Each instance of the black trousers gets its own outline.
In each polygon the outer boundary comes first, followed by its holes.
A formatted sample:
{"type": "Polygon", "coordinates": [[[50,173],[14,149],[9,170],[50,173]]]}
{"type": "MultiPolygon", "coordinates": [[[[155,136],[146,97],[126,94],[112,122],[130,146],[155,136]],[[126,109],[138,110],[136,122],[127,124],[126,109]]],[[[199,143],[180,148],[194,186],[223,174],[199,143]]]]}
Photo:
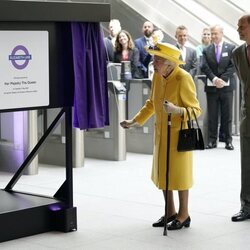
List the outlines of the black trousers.
{"type": "Polygon", "coordinates": [[[250,176],[250,153],[249,155],[250,149],[250,137],[242,135],[243,133],[240,134],[241,152],[241,196],[240,194],[241,202],[241,209],[250,213],[250,180],[249,182],[250,176]]]}
{"type": "Polygon", "coordinates": [[[218,133],[218,128],[219,111],[220,109],[221,120],[220,118],[221,123],[220,125],[225,137],[224,136],[225,142],[229,143],[232,142],[232,119],[233,97],[233,91],[224,92],[219,90],[216,91],[218,92],[206,92],[207,98],[208,123],[208,142],[215,142],[217,141],[218,133]]]}

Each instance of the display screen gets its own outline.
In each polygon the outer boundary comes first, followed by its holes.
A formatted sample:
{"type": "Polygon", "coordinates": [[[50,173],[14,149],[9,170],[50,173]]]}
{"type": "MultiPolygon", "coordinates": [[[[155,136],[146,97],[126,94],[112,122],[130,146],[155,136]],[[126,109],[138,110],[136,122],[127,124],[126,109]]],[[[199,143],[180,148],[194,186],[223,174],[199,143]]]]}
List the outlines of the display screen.
{"type": "Polygon", "coordinates": [[[1,109],[16,109],[30,107],[49,106],[49,45],[48,31],[9,31],[5,30],[0,32],[0,72],[0,105],[1,109]]]}
{"type": "Polygon", "coordinates": [[[74,84],[73,57],[72,47],[71,26],[71,22],[17,22],[0,22],[0,112],[4,112],[50,108],[66,107],[73,106],[74,84]]]}

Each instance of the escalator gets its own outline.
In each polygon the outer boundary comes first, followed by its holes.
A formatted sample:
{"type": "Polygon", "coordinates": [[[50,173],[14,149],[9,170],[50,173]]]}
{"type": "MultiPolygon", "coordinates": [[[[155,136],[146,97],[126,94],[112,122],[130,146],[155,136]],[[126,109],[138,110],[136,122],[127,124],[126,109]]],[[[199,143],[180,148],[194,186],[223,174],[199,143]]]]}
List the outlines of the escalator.
{"type": "Polygon", "coordinates": [[[162,0],[154,1],[154,5],[151,0],[140,0],[136,1],[130,0],[123,0],[121,1],[138,13],[143,13],[144,18],[149,20],[164,31],[165,33],[169,34],[170,38],[174,40],[176,27],[183,24],[189,29],[189,41],[191,45],[195,46],[200,43],[201,32],[204,27],[210,26],[215,24],[219,24],[224,28],[225,40],[237,45],[241,43],[238,37],[236,27],[238,19],[244,12],[241,8],[237,7],[228,1],[218,1],[214,0],[214,5],[211,1],[201,0],[188,0],[184,1],[176,0],[162,0]]]}

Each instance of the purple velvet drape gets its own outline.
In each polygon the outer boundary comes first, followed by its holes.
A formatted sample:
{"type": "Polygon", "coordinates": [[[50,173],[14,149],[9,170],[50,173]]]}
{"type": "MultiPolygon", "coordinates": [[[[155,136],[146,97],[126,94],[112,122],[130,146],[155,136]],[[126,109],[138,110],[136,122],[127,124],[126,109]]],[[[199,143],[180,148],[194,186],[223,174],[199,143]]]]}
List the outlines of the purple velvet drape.
{"type": "Polygon", "coordinates": [[[78,128],[82,129],[93,128],[100,128],[109,125],[109,117],[107,84],[106,61],[104,51],[103,37],[101,31],[99,23],[84,23],[74,22],[71,24],[72,32],[73,60],[74,64],[75,89],[74,96],[74,120],[73,125],[78,128]]]}

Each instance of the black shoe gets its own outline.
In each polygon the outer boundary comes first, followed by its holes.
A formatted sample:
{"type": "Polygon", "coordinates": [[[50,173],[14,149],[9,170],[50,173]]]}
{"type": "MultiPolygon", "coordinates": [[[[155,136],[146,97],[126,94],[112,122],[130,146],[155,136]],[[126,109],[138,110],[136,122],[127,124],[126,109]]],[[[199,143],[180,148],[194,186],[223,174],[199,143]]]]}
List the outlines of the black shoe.
{"type": "Polygon", "coordinates": [[[250,213],[246,212],[247,211],[240,210],[240,212],[232,216],[231,220],[234,222],[243,221],[249,219],[250,219],[250,213]]]}
{"type": "MultiPolygon", "coordinates": [[[[164,227],[164,220],[165,216],[162,216],[159,220],[152,224],[153,227],[164,227]]],[[[167,219],[167,223],[169,223],[174,220],[176,219],[177,214],[175,214],[171,216],[167,219]]]]}
{"type": "Polygon", "coordinates": [[[234,145],[233,147],[232,143],[226,143],[225,148],[228,150],[234,150],[234,145]]]}
{"type": "Polygon", "coordinates": [[[210,149],[218,147],[217,146],[216,142],[209,142],[207,146],[206,145],[206,149],[210,149]]]}
{"type": "Polygon", "coordinates": [[[181,223],[180,221],[176,219],[172,221],[172,222],[168,224],[167,229],[170,230],[177,230],[182,229],[183,225],[185,227],[190,227],[191,220],[190,215],[185,221],[181,223]]]}

